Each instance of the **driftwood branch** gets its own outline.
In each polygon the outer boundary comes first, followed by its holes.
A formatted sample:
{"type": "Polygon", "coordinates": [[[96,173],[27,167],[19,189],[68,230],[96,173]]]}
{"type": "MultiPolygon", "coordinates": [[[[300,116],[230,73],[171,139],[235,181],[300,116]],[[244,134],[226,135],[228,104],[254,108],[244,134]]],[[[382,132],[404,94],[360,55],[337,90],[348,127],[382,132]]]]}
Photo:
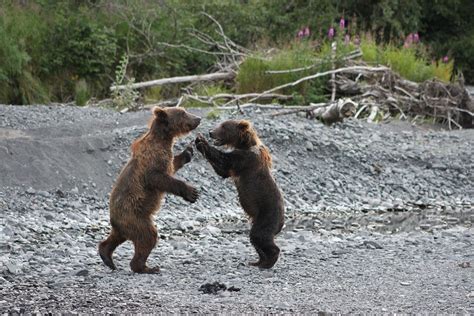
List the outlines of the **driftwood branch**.
{"type": "MultiPolygon", "coordinates": [[[[334,71],[336,66],[335,63],[336,63],[335,58],[336,60],[337,46],[337,42],[333,41],[331,45],[331,53],[332,67],[332,71],[334,71]]],[[[331,102],[334,102],[336,97],[336,74],[333,72],[331,75],[332,92],[331,93],[331,102]]]]}
{"type": "Polygon", "coordinates": [[[159,79],[155,80],[137,83],[132,84],[128,85],[118,85],[110,87],[110,91],[121,90],[128,88],[137,89],[155,86],[159,86],[168,84],[172,84],[190,82],[212,81],[221,80],[226,80],[231,79],[235,77],[235,73],[231,72],[222,72],[220,73],[216,73],[199,75],[183,76],[159,79]]]}
{"type": "MultiPolygon", "coordinates": [[[[211,100],[224,99],[239,99],[239,100],[252,98],[257,96],[260,94],[258,93],[237,94],[233,94],[221,93],[222,94],[217,94],[210,97],[211,100]]],[[[293,96],[289,95],[279,94],[268,94],[263,97],[265,99],[277,99],[285,101],[293,99],[293,96]]]]}
{"type": "MultiPolygon", "coordinates": [[[[246,100],[256,96],[258,93],[237,94],[223,93],[217,94],[210,96],[205,96],[193,94],[191,92],[180,95],[182,97],[167,100],[163,100],[157,103],[152,104],[154,105],[163,107],[178,106],[182,105],[186,99],[189,99],[208,105],[219,107],[219,109],[232,109],[236,106],[220,106],[217,103],[218,100],[230,100],[234,102],[237,102],[241,100],[246,100]]],[[[271,100],[288,101],[294,98],[290,95],[276,94],[268,94],[261,99],[271,100]]],[[[249,107],[249,104],[253,106],[257,105],[256,103],[246,103],[244,107],[249,107]]],[[[282,108],[284,105],[278,105],[273,108],[282,108]]],[[[268,108],[265,104],[261,106],[268,108]]]]}
{"type": "Polygon", "coordinates": [[[301,112],[306,112],[314,110],[318,108],[325,107],[331,104],[329,103],[316,103],[318,104],[314,104],[307,106],[301,106],[293,107],[292,109],[274,113],[270,114],[271,117],[279,116],[283,115],[287,115],[296,113],[301,112]]]}
{"type": "Polygon", "coordinates": [[[303,82],[317,78],[333,74],[356,71],[361,72],[381,72],[389,70],[389,68],[382,66],[378,67],[358,66],[354,66],[350,67],[346,67],[324,72],[318,73],[308,76],[299,79],[293,82],[287,83],[262,92],[260,95],[250,100],[249,102],[255,101],[265,95],[288,87],[292,87],[297,85],[303,82]]]}
{"type": "Polygon", "coordinates": [[[304,107],[299,107],[289,110],[274,113],[269,115],[272,117],[291,114],[299,112],[306,112],[308,117],[315,118],[319,119],[326,124],[331,124],[336,122],[341,121],[345,118],[354,116],[357,105],[358,104],[349,99],[340,99],[334,102],[312,104],[308,106],[304,107]]]}
{"type": "MultiPolygon", "coordinates": [[[[320,66],[325,63],[328,63],[328,60],[322,59],[318,59],[315,63],[309,66],[297,68],[281,70],[269,70],[264,72],[267,74],[281,74],[299,72],[310,70],[319,66],[320,66]]],[[[345,61],[355,59],[362,56],[362,52],[358,49],[351,52],[345,56],[340,60],[345,61]]]]}

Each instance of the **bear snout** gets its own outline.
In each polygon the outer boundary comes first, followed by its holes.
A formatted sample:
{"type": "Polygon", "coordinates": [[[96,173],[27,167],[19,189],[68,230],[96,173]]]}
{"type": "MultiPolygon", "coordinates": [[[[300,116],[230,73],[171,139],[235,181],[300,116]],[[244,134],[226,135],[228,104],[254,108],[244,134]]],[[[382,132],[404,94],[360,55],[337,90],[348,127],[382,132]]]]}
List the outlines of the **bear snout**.
{"type": "Polygon", "coordinates": [[[195,116],[192,121],[192,129],[194,129],[198,127],[201,121],[201,118],[197,116],[195,116]]]}

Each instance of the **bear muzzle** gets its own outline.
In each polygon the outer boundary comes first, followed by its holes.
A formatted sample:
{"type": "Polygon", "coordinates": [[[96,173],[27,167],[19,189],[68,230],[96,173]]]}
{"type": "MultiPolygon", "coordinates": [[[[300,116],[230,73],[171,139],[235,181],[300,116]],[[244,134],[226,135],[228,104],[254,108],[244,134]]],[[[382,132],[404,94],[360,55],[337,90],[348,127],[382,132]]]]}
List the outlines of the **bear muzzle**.
{"type": "Polygon", "coordinates": [[[193,114],[191,126],[191,130],[193,130],[198,127],[201,121],[201,117],[195,116],[193,114]]]}

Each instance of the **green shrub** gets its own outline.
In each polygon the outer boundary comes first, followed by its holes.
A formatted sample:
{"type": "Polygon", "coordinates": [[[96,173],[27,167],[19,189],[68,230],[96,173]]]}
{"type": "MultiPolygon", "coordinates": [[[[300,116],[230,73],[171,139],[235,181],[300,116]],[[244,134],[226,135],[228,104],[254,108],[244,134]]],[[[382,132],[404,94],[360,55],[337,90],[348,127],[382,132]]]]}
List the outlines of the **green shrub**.
{"type": "Polygon", "coordinates": [[[38,39],[44,30],[41,26],[40,18],[30,12],[16,9],[0,15],[0,103],[24,104],[43,103],[48,101],[48,92],[37,75],[37,69],[34,64],[41,58],[34,49],[41,47],[38,43],[38,39]]]}
{"type": "MultiPolygon", "coordinates": [[[[217,45],[205,45],[189,34],[191,29],[202,31],[217,40],[221,39],[213,22],[199,12],[207,12],[219,21],[228,37],[242,46],[259,50],[262,42],[267,42],[267,47],[281,46],[281,43],[293,42],[268,60],[250,59],[243,64],[243,72],[238,79],[239,91],[262,91],[274,85],[291,81],[295,76],[285,74],[269,77],[264,71],[295,67],[310,64],[316,59],[327,56],[330,51],[329,43],[319,41],[325,38],[329,27],[334,26],[338,35],[338,56],[354,47],[339,44],[343,35],[338,28],[338,21],[343,14],[349,26],[348,32],[353,36],[360,32],[371,32],[378,44],[393,42],[396,48],[406,33],[418,31],[423,42],[433,48],[429,56],[415,51],[414,56],[419,59],[413,61],[411,53],[392,50],[387,58],[402,74],[414,80],[421,80],[433,75],[448,81],[451,66],[463,71],[468,82],[474,81],[474,31],[471,17],[474,6],[473,0],[432,1],[426,0],[379,1],[370,5],[356,0],[338,1],[325,0],[315,1],[260,0],[244,1],[200,0],[193,1],[177,0],[150,1],[146,0],[105,0],[83,1],[57,0],[16,1],[8,0],[0,4],[0,103],[37,103],[51,101],[69,101],[76,96],[76,83],[82,79],[86,80],[89,94],[98,98],[110,97],[109,87],[114,78],[114,71],[124,51],[130,56],[128,75],[140,81],[173,76],[206,73],[217,60],[214,55],[168,46],[161,43],[181,44],[213,52],[218,50],[217,45]],[[312,34],[301,43],[295,40],[296,32],[304,26],[309,26],[312,34]],[[433,58],[437,59],[448,54],[455,62],[451,65],[429,62],[433,58]],[[409,58],[411,62],[400,61],[396,58],[409,58]],[[416,63],[412,70],[407,68],[410,63],[416,63]]],[[[282,91],[309,100],[325,98],[327,78],[282,91]]],[[[363,59],[370,63],[383,63],[384,53],[375,43],[362,40],[363,59]]],[[[170,85],[147,93],[146,98],[170,98],[180,94],[180,85],[170,85]]],[[[313,70],[327,69],[324,65],[313,70]]]]}
{"type": "Polygon", "coordinates": [[[381,55],[380,51],[379,46],[376,45],[374,41],[368,40],[364,38],[360,44],[360,48],[362,52],[364,61],[370,64],[376,64],[380,63],[380,59],[381,55]]]}
{"type": "Polygon", "coordinates": [[[87,83],[85,79],[80,79],[82,80],[77,81],[75,87],[75,101],[76,105],[80,106],[84,106],[90,98],[90,94],[89,92],[87,83]]]}
{"type": "Polygon", "coordinates": [[[445,64],[441,62],[431,62],[426,55],[427,55],[422,46],[402,47],[397,47],[391,44],[387,45],[376,45],[375,42],[366,37],[361,44],[361,49],[363,53],[363,60],[372,64],[381,64],[389,66],[396,72],[405,78],[412,81],[419,82],[435,78],[444,81],[448,83],[452,75],[453,67],[453,62],[445,64]]]}
{"type": "Polygon", "coordinates": [[[134,78],[127,79],[127,68],[129,61],[129,56],[126,54],[124,54],[116,68],[115,75],[115,79],[112,86],[125,85],[124,89],[117,89],[112,92],[112,102],[114,107],[119,110],[126,108],[132,108],[136,107],[139,96],[139,92],[131,87],[135,80],[134,78]]]}
{"type": "MultiPolygon", "coordinates": [[[[329,65],[327,57],[317,53],[305,43],[297,43],[285,48],[274,55],[267,58],[259,57],[251,57],[245,60],[242,64],[236,79],[238,92],[243,93],[262,92],[283,84],[293,82],[304,76],[329,69],[329,65]],[[274,73],[268,73],[268,71],[288,70],[308,67],[314,65],[311,69],[296,72],[274,73]]],[[[324,94],[326,81],[317,79],[309,82],[304,82],[293,87],[285,88],[277,92],[285,94],[296,94],[304,97],[306,102],[314,102],[321,99],[324,94]]]]}

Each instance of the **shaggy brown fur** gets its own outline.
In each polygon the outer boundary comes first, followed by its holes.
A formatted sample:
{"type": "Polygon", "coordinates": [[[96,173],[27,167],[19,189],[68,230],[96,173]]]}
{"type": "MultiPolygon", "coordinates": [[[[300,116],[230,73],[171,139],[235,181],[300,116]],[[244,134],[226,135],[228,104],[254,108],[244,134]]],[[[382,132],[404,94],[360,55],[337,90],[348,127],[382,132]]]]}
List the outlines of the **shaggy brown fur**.
{"type": "Polygon", "coordinates": [[[224,178],[232,177],[237,189],[240,203],[245,212],[250,216],[252,224],[250,232],[250,239],[259,256],[259,261],[250,264],[263,268],[272,268],[278,259],[280,250],[274,243],[274,236],[280,232],[284,223],[284,203],[282,195],[273,178],[270,171],[271,165],[271,157],[267,148],[262,143],[248,121],[240,121],[230,120],[224,122],[210,132],[210,137],[214,139],[217,146],[227,146],[233,149],[229,152],[223,152],[208,144],[205,138],[200,135],[195,140],[197,149],[204,155],[218,175],[224,178]]]}
{"type": "Polygon", "coordinates": [[[104,263],[112,269],[117,269],[111,257],[116,247],[127,240],[132,240],[136,252],[130,264],[132,271],[139,273],[155,273],[159,271],[159,267],[149,268],[146,264],[147,258],[157,243],[158,238],[157,231],[153,221],[153,215],[159,210],[162,198],[166,192],[180,196],[191,203],[195,202],[198,196],[197,189],[172,176],[191,159],[193,154],[192,146],[188,146],[181,154],[174,156],[172,148],[175,138],[190,132],[200,124],[200,118],[191,114],[180,108],[169,108],[163,109],[155,106],[149,130],[132,144],[132,156],[121,172],[112,191],[110,199],[110,219],[112,230],[108,238],[99,244],[99,253],[104,263]]]}

